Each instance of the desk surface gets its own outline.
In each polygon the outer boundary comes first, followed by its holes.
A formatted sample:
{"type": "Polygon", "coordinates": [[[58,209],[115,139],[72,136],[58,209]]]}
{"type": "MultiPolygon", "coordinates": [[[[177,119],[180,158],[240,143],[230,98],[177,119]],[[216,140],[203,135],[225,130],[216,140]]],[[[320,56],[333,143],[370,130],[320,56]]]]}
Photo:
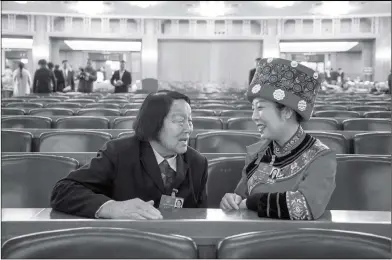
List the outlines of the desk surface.
{"type": "Polygon", "coordinates": [[[371,233],[383,236],[391,237],[391,212],[361,211],[326,211],[322,217],[315,221],[302,221],[278,220],[258,217],[256,213],[248,210],[231,211],[225,212],[219,209],[178,209],[162,211],[163,220],[117,220],[81,218],[55,211],[49,208],[3,208],[2,213],[2,239],[8,239],[17,236],[30,233],[50,230],[83,227],[118,227],[136,229],[151,232],[183,235],[193,238],[199,246],[213,246],[225,237],[247,232],[271,230],[272,229],[283,230],[301,228],[319,228],[349,230],[353,231],[371,233]]]}

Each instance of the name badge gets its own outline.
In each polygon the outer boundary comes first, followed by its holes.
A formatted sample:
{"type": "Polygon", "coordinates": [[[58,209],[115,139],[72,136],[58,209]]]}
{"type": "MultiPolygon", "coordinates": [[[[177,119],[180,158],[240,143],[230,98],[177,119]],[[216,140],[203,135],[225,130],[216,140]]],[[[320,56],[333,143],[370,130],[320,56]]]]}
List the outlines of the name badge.
{"type": "Polygon", "coordinates": [[[249,179],[248,182],[248,192],[250,193],[253,188],[259,184],[271,184],[275,183],[276,178],[280,175],[280,168],[275,167],[271,165],[263,163],[261,163],[258,167],[257,169],[249,179]]]}
{"type": "Polygon", "coordinates": [[[159,208],[162,209],[166,209],[181,208],[183,207],[184,199],[185,198],[176,197],[175,195],[178,191],[179,190],[173,189],[171,196],[166,195],[162,195],[161,198],[159,208]]]}

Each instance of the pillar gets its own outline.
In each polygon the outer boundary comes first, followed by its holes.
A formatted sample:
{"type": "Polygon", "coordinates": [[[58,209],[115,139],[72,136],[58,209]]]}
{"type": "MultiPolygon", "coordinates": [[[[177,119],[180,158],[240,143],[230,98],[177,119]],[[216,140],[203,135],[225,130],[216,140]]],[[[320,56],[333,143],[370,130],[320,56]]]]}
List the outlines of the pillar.
{"type": "Polygon", "coordinates": [[[47,21],[48,17],[40,15],[36,15],[35,18],[36,25],[35,27],[36,31],[33,37],[33,49],[32,51],[34,72],[38,67],[38,61],[41,59],[45,59],[49,62],[50,52],[50,43],[48,34],[47,29],[47,21]]]}
{"type": "Polygon", "coordinates": [[[60,57],[60,40],[53,38],[51,39],[50,40],[50,61],[55,65],[57,64],[61,66],[61,63],[62,61],[60,57]]]}
{"type": "Polygon", "coordinates": [[[379,17],[378,32],[375,42],[374,55],[374,81],[387,81],[387,79],[391,69],[391,17],[379,17]]]}
{"type": "Polygon", "coordinates": [[[268,20],[268,34],[264,37],[263,44],[262,58],[268,58],[270,57],[275,58],[279,58],[280,56],[279,41],[278,34],[277,36],[278,32],[277,30],[280,25],[278,20],[276,19],[270,19],[272,20],[268,20]]]}
{"type": "Polygon", "coordinates": [[[362,47],[361,60],[361,72],[364,76],[363,75],[364,80],[368,81],[372,81],[373,79],[374,72],[373,61],[374,49],[373,51],[374,42],[372,41],[362,41],[361,43],[362,47]],[[368,75],[364,74],[363,69],[368,67],[372,67],[373,69],[373,73],[372,75],[368,75]]]}
{"type": "Polygon", "coordinates": [[[144,19],[144,26],[142,39],[141,62],[142,65],[141,76],[142,79],[147,78],[153,78],[157,79],[158,75],[158,40],[156,30],[156,21],[152,19],[144,19]]]}

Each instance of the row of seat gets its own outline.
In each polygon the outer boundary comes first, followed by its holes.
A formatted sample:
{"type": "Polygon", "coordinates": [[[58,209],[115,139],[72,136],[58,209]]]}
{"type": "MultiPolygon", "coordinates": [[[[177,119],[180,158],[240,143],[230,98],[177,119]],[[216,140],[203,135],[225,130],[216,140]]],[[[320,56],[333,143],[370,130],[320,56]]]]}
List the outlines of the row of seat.
{"type": "MultiPolygon", "coordinates": [[[[135,116],[139,113],[140,109],[120,109],[118,105],[114,104],[103,104],[102,107],[96,106],[97,107],[81,108],[39,108],[31,109],[23,108],[4,108],[0,111],[2,115],[26,115],[49,116],[57,116],[61,115],[68,116],[74,115],[97,116],[135,116]]],[[[372,112],[358,111],[332,110],[327,110],[323,111],[315,111],[311,116],[318,117],[326,117],[349,118],[391,118],[391,111],[370,111],[372,112]]],[[[192,116],[211,116],[234,117],[252,117],[254,111],[250,110],[218,110],[196,109],[192,109],[192,116]]]]}
{"type": "MultiPolygon", "coordinates": [[[[67,129],[133,129],[133,123],[137,117],[133,116],[109,117],[81,116],[54,116],[50,117],[26,115],[15,116],[2,116],[1,123],[2,128],[31,128],[46,129],[50,128],[67,129]]],[[[306,130],[317,130],[332,131],[336,130],[353,131],[391,131],[391,119],[383,118],[356,118],[340,120],[329,118],[314,118],[302,123],[302,127],[306,130]]],[[[221,129],[237,130],[258,131],[257,127],[251,118],[247,117],[228,118],[208,117],[192,117],[193,129],[210,129],[223,130],[221,129]]]]}
{"type": "MultiPolygon", "coordinates": [[[[24,154],[2,155],[2,207],[9,208],[39,208],[50,207],[50,195],[55,183],[67,175],[71,171],[81,166],[77,160],[67,157],[45,154],[32,153],[24,154]]],[[[391,211],[391,156],[351,155],[337,155],[336,187],[327,208],[329,210],[359,210],[382,211],[391,211]]],[[[245,163],[245,156],[226,156],[209,160],[207,185],[208,203],[208,208],[219,208],[219,203],[225,193],[233,192],[241,177],[241,173],[245,163]]]]}
{"type": "MultiPolygon", "coordinates": [[[[76,130],[50,131],[41,133],[38,138],[34,138],[32,134],[26,131],[6,130],[2,130],[2,152],[96,152],[108,141],[114,138],[119,138],[133,136],[134,132],[126,132],[120,133],[116,136],[100,131],[84,131],[76,130]]],[[[388,155],[392,154],[392,138],[391,133],[385,132],[372,132],[356,134],[350,139],[339,133],[308,131],[306,132],[319,139],[338,154],[383,154],[388,155]]],[[[246,153],[246,146],[259,142],[260,138],[259,133],[251,132],[221,131],[206,132],[197,134],[194,139],[190,139],[189,145],[203,153],[246,153]]]]}

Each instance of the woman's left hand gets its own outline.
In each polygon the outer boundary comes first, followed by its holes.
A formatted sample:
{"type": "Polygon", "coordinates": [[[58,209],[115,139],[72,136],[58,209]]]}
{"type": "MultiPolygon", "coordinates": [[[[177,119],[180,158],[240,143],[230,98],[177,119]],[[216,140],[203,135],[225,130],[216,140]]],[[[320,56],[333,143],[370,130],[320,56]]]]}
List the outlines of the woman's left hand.
{"type": "Polygon", "coordinates": [[[247,209],[246,202],[247,199],[243,199],[245,200],[242,200],[239,206],[240,209],[247,209]]]}

